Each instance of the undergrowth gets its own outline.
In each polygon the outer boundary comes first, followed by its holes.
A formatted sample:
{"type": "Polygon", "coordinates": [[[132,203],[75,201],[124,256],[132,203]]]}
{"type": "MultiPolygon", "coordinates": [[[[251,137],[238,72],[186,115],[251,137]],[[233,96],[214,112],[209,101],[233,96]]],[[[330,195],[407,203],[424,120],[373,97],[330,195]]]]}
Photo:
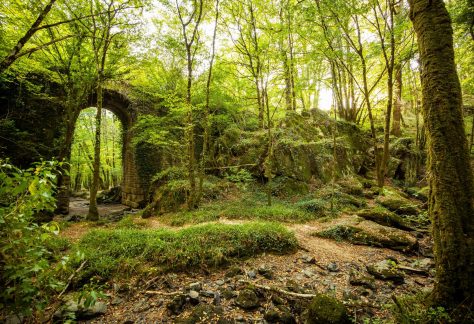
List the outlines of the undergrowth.
{"type": "Polygon", "coordinates": [[[179,231],[165,230],[151,230],[121,229],[111,230],[99,229],[91,231],[82,238],[76,248],[82,252],[87,265],[82,274],[83,280],[97,275],[102,278],[108,278],[113,275],[118,276],[131,275],[145,270],[150,267],[159,269],[163,271],[177,271],[203,267],[213,267],[228,263],[231,259],[250,257],[265,252],[280,253],[293,252],[297,247],[297,242],[294,234],[278,224],[261,222],[254,222],[249,224],[237,225],[209,224],[190,227],[179,231]]]}

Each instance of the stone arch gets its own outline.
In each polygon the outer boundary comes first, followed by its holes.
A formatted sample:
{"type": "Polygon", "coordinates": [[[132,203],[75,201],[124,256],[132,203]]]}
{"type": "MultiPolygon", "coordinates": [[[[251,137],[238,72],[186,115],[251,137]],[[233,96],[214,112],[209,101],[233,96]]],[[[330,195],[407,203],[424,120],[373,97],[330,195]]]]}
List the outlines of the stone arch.
{"type": "MultiPolygon", "coordinates": [[[[103,97],[103,108],[113,112],[121,122],[123,128],[122,161],[122,181],[121,185],[122,193],[122,204],[135,208],[142,206],[145,200],[145,194],[141,186],[135,156],[135,150],[132,144],[133,134],[133,126],[137,119],[138,112],[129,99],[124,95],[116,91],[110,90],[104,90],[103,97]]],[[[96,103],[96,95],[94,94],[88,99],[89,105],[84,105],[81,111],[86,108],[92,106],[96,103]]],[[[79,115],[80,110],[74,121],[74,126],[79,115]]]]}

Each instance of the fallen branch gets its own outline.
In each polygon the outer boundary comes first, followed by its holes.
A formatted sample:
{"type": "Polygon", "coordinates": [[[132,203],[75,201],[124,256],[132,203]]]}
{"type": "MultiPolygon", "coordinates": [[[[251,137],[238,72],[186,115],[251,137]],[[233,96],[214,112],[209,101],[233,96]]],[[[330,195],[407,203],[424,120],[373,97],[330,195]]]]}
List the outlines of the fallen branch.
{"type": "Polygon", "coordinates": [[[51,307],[52,309],[50,318],[46,318],[46,320],[42,323],[48,323],[52,322],[55,313],[59,308],[61,305],[59,302],[62,296],[67,290],[73,279],[83,268],[87,262],[88,261],[83,261],[79,267],[70,275],[64,288],[56,298],[55,305],[51,307]]]}
{"type": "Polygon", "coordinates": [[[183,294],[183,292],[181,291],[170,292],[166,292],[158,291],[149,290],[144,292],[146,293],[144,294],[151,295],[158,295],[169,296],[173,296],[181,294],[183,294]]]}
{"type": "Polygon", "coordinates": [[[427,271],[419,269],[417,269],[402,265],[397,265],[397,268],[401,270],[417,274],[425,276],[429,276],[429,273],[427,271]]]}
{"type": "Polygon", "coordinates": [[[76,275],[81,271],[87,262],[88,261],[83,261],[81,265],[69,276],[66,286],[64,288],[58,296],[57,299],[60,299],[64,293],[65,293],[69,286],[75,276],[76,275]]]}
{"type": "Polygon", "coordinates": [[[286,295],[302,298],[313,298],[317,296],[314,294],[307,294],[291,292],[282,289],[277,287],[266,286],[253,283],[253,282],[243,280],[239,280],[240,283],[246,283],[251,285],[257,288],[269,291],[277,292],[286,295]]]}

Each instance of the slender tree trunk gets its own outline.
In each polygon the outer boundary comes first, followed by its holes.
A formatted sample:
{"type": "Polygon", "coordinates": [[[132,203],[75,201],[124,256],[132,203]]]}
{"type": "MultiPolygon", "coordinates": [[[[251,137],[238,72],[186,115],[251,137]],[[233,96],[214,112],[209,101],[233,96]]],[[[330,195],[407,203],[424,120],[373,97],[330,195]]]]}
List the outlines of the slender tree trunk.
{"type": "Polygon", "coordinates": [[[377,24],[382,41],[382,47],[387,69],[387,90],[388,94],[387,103],[387,107],[385,119],[384,136],[384,143],[382,160],[380,170],[380,174],[378,177],[378,185],[381,189],[384,185],[386,171],[390,153],[390,130],[393,101],[393,88],[394,84],[393,80],[393,76],[395,65],[395,49],[396,43],[395,43],[394,20],[394,8],[391,0],[388,3],[388,18],[384,18],[385,22],[389,27],[390,41],[389,47],[390,51],[386,48],[385,42],[383,39],[383,33],[378,22],[377,24]]]}
{"type": "Polygon", "coordinates": [[[97,89],[97,109],[95,122],[95,133],[94,154],[93,173],[92,180],[92,184],[90,190],[90,194],[89,209],[87,217],[87,220],[93,221],[97,221],[99,218],[97,203],[97,193],[99,188],[100,174],[100,156],[101,134],[102,110],[103,101],[102,78],[100,71],[99,74],[97,89]]]}
{"type": "Polygon", "coordinates": [[[467,307],[472,306],[474,301],[474,196],[473,179],[463,122],[461,89],[454,60],[453,35],[450,18],[442,0],[410,0],[411,16],[418,41],[422,73],[421,77],[423,100],[422,110],[427,131],[429,160],[428,169],[430,183],[429,212],[432,222],[432,230],[436,268],[436,277],[433,295],[435,304],[462,311],[468,310],[459,308],[461,304],[467,307]]]}
{"type": "Polygon", "coordinates": [[[392,135],[397,136],[397,137],[401,136],[401,128],[400,123],[401,125],[402,101],[402,89],[403,85],[402,80],[402,65],[399,63],[395,65],[395,97],[393,114],[392,129],[391,131],[392,135]]]}
{"type": "Polygon", "coordinates": [[[197,198],[197,204],[199,204],[201,200],[203,193],[203,185],[205,173],[205,167],[207,160],[209,142],[210,124],[209,118],[210,112],[210,90],[212,78],[212,74],[215,55],[215,47],[219,14],[219,4],[220,0],[216,0],[215,9],[216,10],[215,17],[213,34],[211,50],[211,56],[209,64],[209,68],[206,85],[206,102],[203,121],[204,126],[203,145],[199,169],[199,182],[197,198]]]}

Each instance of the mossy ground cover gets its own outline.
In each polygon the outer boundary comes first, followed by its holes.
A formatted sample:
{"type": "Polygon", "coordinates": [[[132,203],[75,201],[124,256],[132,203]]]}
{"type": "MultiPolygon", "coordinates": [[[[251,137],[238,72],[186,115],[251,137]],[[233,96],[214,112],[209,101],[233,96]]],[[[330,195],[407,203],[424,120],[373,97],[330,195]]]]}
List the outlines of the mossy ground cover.
{"type": "Polygon", "coordinates": [[[233,194],[223,199],[210,200],[202,204],[198,209],[191,211],[182,210],[177,212],[171,212],[159,216],[160,221],[171,226],[181,226],[187,224],[196,224],[217,221],[221,219],[244,220],[255,220],[288,223],[302,223],[335,216],[345,211],[353,211],[366,206],[366,200],[358,194],[351,194],[344,192],[339,185],[326,184],[308,193],[293,196],[291,199],[277,196],[272,196],[272,205],[268,207],[266,187],[255,184],[246,188],[241,188],[233,194]]]}
{"type": "Polygon", "coordinates": [[[287,253],[297,250],[297,241],[293,233],[278,224],[262,222],[253,222],[241,225],[209,224],[194,226],[177,231],[169,230],[111,229],[98,229],[90,231],[82,238],[74,249],[83,253],[87,265],[82,274],[83,278],[98,276],[102,278],[131,275],[147,270],[154,269],[158,271],[177,271],[212,267],[225,264],[234,259],[250,257],[264,252],[279,253],[287,253]]]}

